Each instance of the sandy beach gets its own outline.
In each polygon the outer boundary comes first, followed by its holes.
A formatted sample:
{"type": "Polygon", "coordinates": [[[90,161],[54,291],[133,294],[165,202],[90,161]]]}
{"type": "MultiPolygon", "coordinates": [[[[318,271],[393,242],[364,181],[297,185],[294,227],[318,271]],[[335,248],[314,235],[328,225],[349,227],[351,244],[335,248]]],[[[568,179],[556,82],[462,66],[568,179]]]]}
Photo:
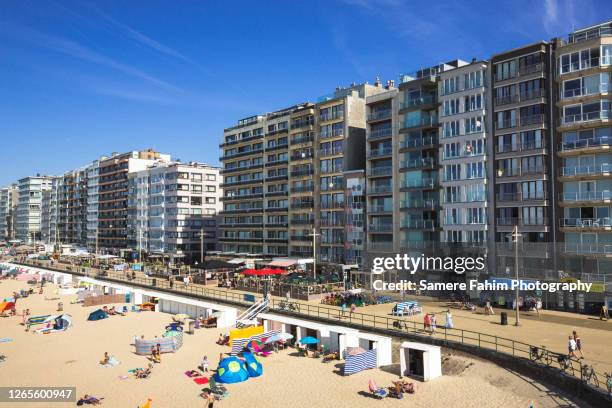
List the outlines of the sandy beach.
{"type": "MultiPolygon", "coordinates": [[[[207,355],[214,370],[219,354],[230,349],[214,344],[220,329],[199,329],[193,336],[185,335],[184,345],[176,354],[163,354],[162,363],[155,366],[151,377],[142,381],[132,377],[121,379],[130,369],[147,366],[147,358],[134,354],[133,337],[143,335],[147,338],[162,335],[164,326],[171,320],[171,315],[152,312],[133,313],[93,322],[87,321],[87,316],[98,307],[85,307],[69,302],[75,296],[62,296],[64,311],[73,317],[74,325],[66,331],[44,335],[25,331],[19,316],[0,319],[0,333],[14,341],[0,344],[0,354],[6,355],[6,361],[0,365],[0,386],[76,386],[78,397],[86,393],[104,398],[102,407],[135,407],[151,398],[155,407],[192,407],[205,406],[199,395],[202,388],[183,374],[186,370],[195,369],[203,355],[207,355]],[[98,364],[106,350],[122,363],[115,367],[105,368],[98,364]]],[[[264,375],[242,383],[226,385],[231,395],[215,405],[226,407],[369,407],[373,404],[384,407],[408,405],[418,407],[528,407],[533,401],[536,407],[589,406],[579,401],[570,401],[555,390],[484,361],[455,355],[449,357],[443,367],[444,376],[428,383],[418,382],[418,392],[401,400],[389,398],[381,401],[374,400],[366,393],[368,380],[373,379],[381,386],[389,385],[399,374],[398,364],[345,377],[341,375],[342,362],[325,364],[319,360],[295,356],[294,350],[287,350],[263,359],[264,375]]],[[[18,313],[28,307],[34,316],[54,313],[58,300],[45,300],[45,295],[53,297],[56,289],[48,284],[43,295],[34,295],[17,301],[18,313]]],[[[13,280],[5,280],[0,282],[0,297],[10,297],[13,291],[29,287],[26,283],[13,280]]],[[[22,403],[6,404],[0,406],[40,407],[45,404],[22,403]]],[[[53,407],[75,406],[75,403],[53,403],[53,407]]]]}

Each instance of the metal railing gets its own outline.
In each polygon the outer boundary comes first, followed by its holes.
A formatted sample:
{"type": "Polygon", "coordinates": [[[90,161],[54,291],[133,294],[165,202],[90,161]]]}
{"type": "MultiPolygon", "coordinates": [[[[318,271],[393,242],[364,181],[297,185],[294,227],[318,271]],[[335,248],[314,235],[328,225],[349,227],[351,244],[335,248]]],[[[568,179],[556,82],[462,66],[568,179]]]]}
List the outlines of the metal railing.
{"type": "Polygon", "coordinates": [[[608,146],[612,145],[612,138],[607,136],[603,136],[599,137],[565,142],[561,142],[560,149],[562,151],[566,151],[578,149],[598,147],[604,146],[608,146]]]}
{"type": "MultiPolygon", "coordinates": [[[[590,366],[586,365],[580,360],[568,357],[565,352],[559,353],[547,350],[545,346],[538,346],[490,334],[463,329],[440,326],[436,333],[431,333],[415,320],[356,312],[347,312],[339,308],[311,304],[303,302],[297,303],[297,307],[287,308],[286,300],[273,298],[270,305],[271,311],[295,315],[299,317],[311,317],[337,324],[344,323],[365,330],[379,330],[400,338],[408,336],[416,337],[425,342],[430,343],[436,340],[447,346],[466,346],[477,349],[482,349],[528,361],[544,366],[580,380],[595,390],[609,394],[611,390],[607,385],[608,373],[598,373],[590,366]]],[[[237,293],[227,290],[205,288],[197,284],[172,283],[166,279],[150,277],[138,277],[131,279],[128,274],[111,271],[107,272],[92,268],[56,264],[50,268],[47,261],[24,261],[19,264],[41,267],[82,276],[87,276],[103,280],[134,284],[158,290],[166,290],[219,301],[248,308],[263,298],[257,294],[251,294],[248,302],[244,293],[237,293]]],[[[317,285],[320,293],[324,293],[329,285],[317,285]]],[[[310,285],[300,285],[303,291],[310,294],[310,285]]],[[[392,243],[384,243],[385,248],[392,247],[392,243]]]]}

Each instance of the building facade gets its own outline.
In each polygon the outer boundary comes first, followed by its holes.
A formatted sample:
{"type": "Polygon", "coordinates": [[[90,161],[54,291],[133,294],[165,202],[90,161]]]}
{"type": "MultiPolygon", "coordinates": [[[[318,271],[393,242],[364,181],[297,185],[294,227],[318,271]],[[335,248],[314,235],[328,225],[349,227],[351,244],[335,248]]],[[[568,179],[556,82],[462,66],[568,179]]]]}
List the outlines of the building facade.
{"type": "Polygon", "coordinates": [[[207,251],[217,251],[217,231],[218,215],[221,209],[221,177],[219,168],[197,163],[162,162],[150,165],[147,169],[129,173],[128,226],[128,247],[136,252],[148,255],[166,255],[172,258],[190,263],[200,261],[200,256],[204,257],[207,251]]]}
{"type": "Polygon", "coordinates": [[[365,97],[383,91],[379,83],[374,85],[362,84],[338,89],[331,94],[320,98],[316,103],[306,103],[268,114],[256,116],[239,121],[238,125],[225,130],[223,144],[224,206],[220,240],[224,252],[255,254],[272,256],[313,257],[316,243],[316,257],[324,263],[341,264],[346,262],[345,241],[346,208],[344,171],[365,168],[365,97]]]}
{"type": "Polygon", "coordinates": [[[41,232],[41,211],[43,191],[51,189],[52,182],[52,178],[47,176],[33,176],[23,178],[18,181],[18,200],[15,223],[15,238],[27,243],[33,243],[42,239],[41,232]]]}
{"type": "Polygon", "coordinates": [[[4,188],[0,189],[0,240],[7,241],[7,242],[15,238],[15,223],[16,209],[18,201],[18,189],[16,184],[12,184],[4,188]]]}

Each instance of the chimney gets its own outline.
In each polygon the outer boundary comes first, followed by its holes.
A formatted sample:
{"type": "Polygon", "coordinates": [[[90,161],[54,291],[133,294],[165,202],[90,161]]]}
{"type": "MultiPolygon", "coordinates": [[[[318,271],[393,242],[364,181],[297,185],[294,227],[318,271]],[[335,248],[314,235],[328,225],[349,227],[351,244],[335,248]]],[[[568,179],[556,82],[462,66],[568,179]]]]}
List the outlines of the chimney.
{"type": "Polygon", "coordinates": [[[477,60],[474,56],[471,61],[472,65],[473,64],[477,62],[477,60]]]}

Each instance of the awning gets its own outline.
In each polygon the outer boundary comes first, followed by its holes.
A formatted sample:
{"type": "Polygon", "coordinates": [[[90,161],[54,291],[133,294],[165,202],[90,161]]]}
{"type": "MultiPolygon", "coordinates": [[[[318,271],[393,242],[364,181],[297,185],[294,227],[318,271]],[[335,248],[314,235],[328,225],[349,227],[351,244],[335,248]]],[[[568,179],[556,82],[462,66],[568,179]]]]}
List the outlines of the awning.
{"type": "Polygon", "coordinates": [[[234,263],[217,260],[207,260],[202,264],[192,265],[192,268],[197,269],[213,270],[220,269],[234,269],[238,267],[238,265],[234,263]]]}
{"type": "Polygon", "coordinates": [[[229,259],[228,263],[233,264],[238,264],[245,263],[247,260],[243,258],[234,258],[230,260],[229,259]]]}
{"type": "Polygon", "coordinates": [[[267,266],[274,267],[281,267],[286,268],[293,265],[297,264],[297,260],[275,260],[267,264],[267,266]]]}

